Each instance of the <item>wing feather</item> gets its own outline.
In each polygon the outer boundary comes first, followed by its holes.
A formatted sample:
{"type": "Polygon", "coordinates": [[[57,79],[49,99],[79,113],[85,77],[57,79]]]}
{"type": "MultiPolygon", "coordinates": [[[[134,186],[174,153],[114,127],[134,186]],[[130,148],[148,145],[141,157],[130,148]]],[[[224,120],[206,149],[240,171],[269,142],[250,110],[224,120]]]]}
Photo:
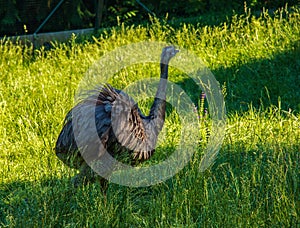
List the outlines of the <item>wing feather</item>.
{"type": "Polygon", "coordinates": [[[90,96],[80,102],[66,115],[63,128],[60,133],[55,148],[57,156],[66,164],[73,168],[79,168],[84,161],[80,152],[84,152],[82,149],[78,150],[73,130],[74,112],[76,116],[76,119],[80,121],[79,134],[80,141],[87,145],[87,150],[96,151],[84,157],[90,161],[99,158],[105,152],[103,148],[112,148],[117,151],[107,151],[112,155],[126,149],[133,152],[134,158],[142,160],[148,159],[151,156],[155,149],[157,137],[151,126],[151,121],[142,115],[133,99],[126,94],[116,89],[107,84],[100,88],[89,92],[90,96]],[[90,126],[91,121],[83,121],[91,118],[95,118],[96,129],[98,134],[97,136],[93,135],[91,129],[94,126],[90,126]],[[101,142],[99,145],[99,137],[101,142]]]}
{"type": "Polygon", "coordinates": [[[103,154],[103,148],[106,148],[111,131],[111,112],[112,102],[118,94],[111,86],[100,87],[100,90],[89,91],[90,96],[78,103],[73,109],[69,111],[65,118],[63,127],[60,133],[55,146],[56,155],[66,164],[72,168],[79,168],[84,161],[80,152],[84,152],[82,148],[79,152],[76,142],[73,129],[74,120],[73,116],[75,113],[76,119],[80,122],[75,126],[78,126],[78,137],[82,144],[88,145],[89,151],[96,151],[85,156],[85,159],[92,160],[97,158],[103,154]],[[90,118],[95,118],[96,128],[98,135],[94,136],[91,130],[90,121],[84,121],[90,118]],[[102,144],[102,147],[99,143],[99,137],[102,144]]]}
{"type": "Polygon", "coordinates": [[[151,155],[154,152],[157,138],[157,135],[153,134],[153,131],[149,128],[150,120],[145,117],[141,115],[141,113],[133,99],[126,94],[121,92],[113,103],[111,116],[112,122],[112,128],[115,135],[119,143],[124,147],[132,151],[133,151],[134,157],[143,160],[148,159],[151,155]]]}

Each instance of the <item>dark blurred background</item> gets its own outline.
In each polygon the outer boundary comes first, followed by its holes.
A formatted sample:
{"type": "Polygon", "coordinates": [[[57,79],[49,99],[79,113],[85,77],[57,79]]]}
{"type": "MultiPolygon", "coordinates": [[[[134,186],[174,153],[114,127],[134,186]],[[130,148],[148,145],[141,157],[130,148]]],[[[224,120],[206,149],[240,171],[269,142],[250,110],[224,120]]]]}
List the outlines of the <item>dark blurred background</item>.
{"type": "Polygon", "coordinates": [[[231,1],[225,0],[187,0],[183,1],[165,0],[144,0],[140,1],[146,8],[141,6],[136,0],[42,0],[0,0],[0,36],[21,35],[34,33],[39,26],[55,7],[59,2],[61,5],[51,18],[39,32],[50,32],[97,27],[108,27],[117,25],[118,23],[133,24],[142,23],[148,19],[148,13],[147,9],[154,13],[158,17],[167,17],[170,19],[194,17],[211,13],[226,12],[242,12],[245,6],[258,11],[264,8],[272,10],[286,5],[291,6],[297,4],[299,0],[249,0],[245,1],[235,0],[231,1]]]}

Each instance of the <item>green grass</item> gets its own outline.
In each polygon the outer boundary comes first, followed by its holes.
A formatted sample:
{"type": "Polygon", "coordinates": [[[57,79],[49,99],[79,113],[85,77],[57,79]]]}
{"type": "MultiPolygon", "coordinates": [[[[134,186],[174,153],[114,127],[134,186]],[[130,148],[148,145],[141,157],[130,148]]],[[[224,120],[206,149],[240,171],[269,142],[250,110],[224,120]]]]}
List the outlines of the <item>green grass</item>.
{"type": "MultiPolygon", "coordinates": [[[[178,25],[174,28],[167,24],[154,21],[151,25],[143,26],[114,28],[95,37],[89,41],[78,42],[74,39],[65,44],[57,44],[51,51],[37,50],[33,58],[28,48],[1,41],[0,48],[0,227],[154,227],[300,227],[300,219],[300,75],[299,39],[300,35],[300,9],[294,9],[291,13],[281,9],[273,18],[266,13],[259,17],[254,17],[248,11],[245,15],[236,16],[218,26],[206,26],[187,24],[178,25]],[[79,82],[90,65],[106,53],[121,45],[145,40],[172,42],[197,54],[213,72],[224,91],[228,114],[225,139],[220,152],[213,166],[201,174],[198,169],[205,144],[200,143],[198,151],[184,169],[169,180],[151,187],[133,188],[110,184],[106,196],[103,195],[98,184],[92,184],[75,189],[70,185],[70,178],[77,172],[63,165],[56,157],[53,149],[65,115],[73,105],[74,96],[79,82]]],[[[131,66],[118,74],[113,84],[121,88],[133,81],[145,77],[157,77],[159,70],[157,65],[145,66],[131,66]]],[[[160,146],[155,159],[171,152],[177,142],[179,121],[174,112],[169,111],[166,123],[167,138],[160,146]]],[[[196,104],[199,100],[200,93],[195,93],[194,84],[179,72],[173,69],[170,73],[170,80],[179,84],[191,97],[196,104]]],[[[146,107],[149,102],[144,102],[146,107]]]]}

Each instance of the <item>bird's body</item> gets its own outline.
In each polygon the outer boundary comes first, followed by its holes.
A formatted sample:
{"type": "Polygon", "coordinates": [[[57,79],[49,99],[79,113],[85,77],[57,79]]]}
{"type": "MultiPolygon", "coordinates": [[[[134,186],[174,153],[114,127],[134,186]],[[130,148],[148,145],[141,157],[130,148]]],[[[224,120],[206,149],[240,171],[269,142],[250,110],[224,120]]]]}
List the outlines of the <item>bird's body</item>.
{"type": "MultiPolygon", "coordinates": [[[[148,116],[143,115],[134,100],[122,91],[118,90],[107,84],[99,87],[99,89],[93,90],[90,96],[79,103],[66,115],[63,128],[57,140],[55,149],[58,157],[66,164],[72,168],[80,169],[80,173],[75,179],[74,184],[77,185],[84,179],[90,180],[96,176],[89,166],[87,159],[91,161],[101,157],[106,151],[113,156],[128,151],[133,155],[134,160],[146,160],[154,153],[157,137],[163,126],[165,117],[166,99],[166,90],[168,74],[168,64],[171,58],[178,52],[172,45],[163,49],[161,57],[161,77],[154,102],[151,108],[148,116]],[[94,118],[97,132],[97,136],[100,140],[101,146],[95,143],[96,153],[89,154],[88,158],[81,155],[81,151],[78,149],[74,133],[74,113],[78,115],[76,120],[90,118],[94,118]]],[[[81,140],[88,145],[93,144],[96,140],[93,139],[89,133],[90,125],[85,125],[83,120],[82,126],[80,126],[81,140]]]]}

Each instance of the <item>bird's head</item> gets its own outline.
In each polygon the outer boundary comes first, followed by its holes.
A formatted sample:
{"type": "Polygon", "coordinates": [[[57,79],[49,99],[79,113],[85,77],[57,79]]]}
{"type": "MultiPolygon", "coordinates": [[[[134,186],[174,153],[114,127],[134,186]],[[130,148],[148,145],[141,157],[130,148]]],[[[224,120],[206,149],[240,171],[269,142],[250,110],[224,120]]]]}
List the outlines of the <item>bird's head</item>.
{"type": "Polygon", "coordinates": [[[172,57],[174,57],[179,50],[175,49],[175,47],[173,46],[168,46],[164,48],[163,48],[161,56],[161,63],[166,64],[168,64],[172,57]]]}

